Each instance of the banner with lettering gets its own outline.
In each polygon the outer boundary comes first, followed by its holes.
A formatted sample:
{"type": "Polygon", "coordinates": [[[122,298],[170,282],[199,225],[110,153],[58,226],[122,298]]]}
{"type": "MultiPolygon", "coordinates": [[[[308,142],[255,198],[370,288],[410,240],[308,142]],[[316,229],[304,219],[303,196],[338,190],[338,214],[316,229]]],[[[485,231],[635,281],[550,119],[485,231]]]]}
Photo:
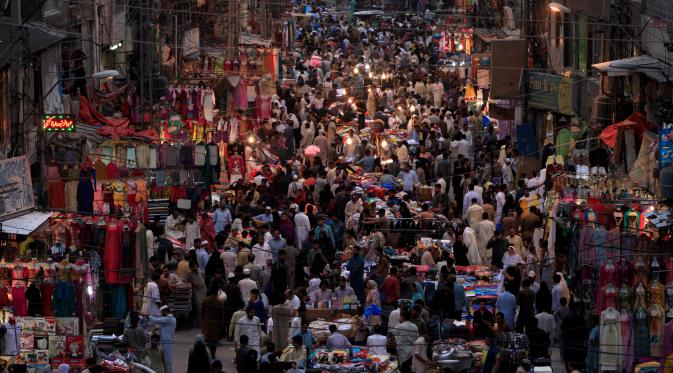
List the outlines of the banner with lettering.
{"type": "Polygon", "coordinates": [[[529,107],[541,109],[563,114],[574,115],[573,106],[573,83],[572,78],[551,74],[535,72],[528,72],[527,93],[526,97],[529,107]]]}
{"type": "Polygon", "coordinates": [[[4,160],[0,160],[0,221],[6,220],[21,215],[22,212],[28,211],[34,208],[34,204],[33,191],[29,161],[25,155],[4,160]]]}

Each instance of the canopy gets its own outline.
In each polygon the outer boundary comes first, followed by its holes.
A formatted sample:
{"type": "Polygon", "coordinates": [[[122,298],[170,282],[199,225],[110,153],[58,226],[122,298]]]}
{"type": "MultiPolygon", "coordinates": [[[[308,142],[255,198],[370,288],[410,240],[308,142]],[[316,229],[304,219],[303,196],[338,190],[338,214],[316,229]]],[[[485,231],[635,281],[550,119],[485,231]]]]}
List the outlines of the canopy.
{"type": "Polygon", "coordinates": [[[48,220],[52,213],[34,211],[23,215],[0,222],[1,231],[8,234],[29,235],[40,227],[44,223],[48,220]]]}
{"type": "Polygon", "coordinates": [[[647,55],[639,56],[593,64],[592,67],[609,76],[626,76],[633,73],[641,73],[646,75],[653,79],[663,83],[670,82],[673,77],[673,67],[660,59],[647,55]]]}
{"type": "Polygon", "coordinates": [[[621,122],[608,126],[601,132],[600,137],[603,142],[611,148],[613,149],[617,146],[617,141],[620,131],[627,129],[634,129],[639,138],[641,137],[645,128],[646,121],[642,113],[636,112],[621,122]]]}

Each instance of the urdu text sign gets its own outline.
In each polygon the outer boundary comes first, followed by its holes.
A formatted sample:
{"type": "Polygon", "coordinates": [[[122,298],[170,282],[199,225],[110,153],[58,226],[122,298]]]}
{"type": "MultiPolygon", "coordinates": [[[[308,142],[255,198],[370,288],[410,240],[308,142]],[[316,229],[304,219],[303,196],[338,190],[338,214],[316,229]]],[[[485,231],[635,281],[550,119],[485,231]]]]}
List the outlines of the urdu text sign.
{"type": "Polygon", "coordinates": [[[573,106],[573,82],[571,78],[552,74],[534,72],[530,72],[528,76],[527,91],[527,99],[529,107],[570,115],[574,115],[573,106]]]}

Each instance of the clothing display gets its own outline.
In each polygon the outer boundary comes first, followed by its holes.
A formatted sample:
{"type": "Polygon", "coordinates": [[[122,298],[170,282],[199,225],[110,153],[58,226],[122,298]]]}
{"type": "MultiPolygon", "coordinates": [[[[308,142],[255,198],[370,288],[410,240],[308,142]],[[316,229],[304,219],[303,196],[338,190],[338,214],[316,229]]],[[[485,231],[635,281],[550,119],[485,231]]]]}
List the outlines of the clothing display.
{"type": "Polygon", "coordinates": [[[609,307],[601,312],[600,323],[600,350],[599,364],[602,370],[611,371],[619,371],[622,361],[622,336],[621,317],[619,311],[612,307],[609,307]]]}

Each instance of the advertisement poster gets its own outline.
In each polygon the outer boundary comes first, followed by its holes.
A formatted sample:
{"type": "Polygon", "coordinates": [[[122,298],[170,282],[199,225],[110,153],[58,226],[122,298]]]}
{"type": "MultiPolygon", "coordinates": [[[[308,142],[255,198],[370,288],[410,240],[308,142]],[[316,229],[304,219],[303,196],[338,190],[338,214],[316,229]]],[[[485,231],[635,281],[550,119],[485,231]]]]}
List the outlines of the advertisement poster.
{"type": "Polygon", "coordinates": [[[54,317],[45,317],[45,326],[44,330],[49,334],[55,334],[56,332],[56,318],[54,317]]]}
{"type": "Polygon", "coordinates": [[[12,218],[25,211],[32,209],[34,205],[32,182],[29,162],[27,156],[21,156],[4,160],[0,160],[0,221],[12,218]]]}
{"type": "Polygon", "coordinates": [[[66,350],[66,354],[68,358],[82,358],[84,350],[83,336],[66,336],[66,344],[67,348],[66,350]]]}
{"type": "Polygon", "coordinates": [[[573,87],[573,82],[571,78],[558,75],[536,72],[529,72],[527,87],[528,101],[529,107],[570,115],[574,114],[573,106],[574,102],[573,87]]]}
{"type": "Polygon", "coordinates": [[[34,335],[31,333],[23,333],[20,338],[20,349],[31,350],[35,349],[34,348],[34,335]]]}
{"type": "Polygon", "coordinates": [[[673,164],[673,121],[668,121],[662,123],[660,127],[659,134],[659,169],[662,169],[673,164]]]}
{"type": "Polygon", "coordinates": [[[66,336],[60,336],[50,335],[48,339],[49,343],[49,347],[48,349],[50,358],[64,358],[66,351],[66,336]]]}
{"type": "Polygon", "coordinates": [[[75,335],[79,334],[79,322],[78,318],[72,317],[60,317],[56,319],[56,333],[60,335],[75,335]]]}
{"type": "Polygon", "coordinates": [[[35,335],[34,338],[35,349],[43,350],[47,350],[49,346],[48,340],[48,336],[44,335],[35,335]]]}

